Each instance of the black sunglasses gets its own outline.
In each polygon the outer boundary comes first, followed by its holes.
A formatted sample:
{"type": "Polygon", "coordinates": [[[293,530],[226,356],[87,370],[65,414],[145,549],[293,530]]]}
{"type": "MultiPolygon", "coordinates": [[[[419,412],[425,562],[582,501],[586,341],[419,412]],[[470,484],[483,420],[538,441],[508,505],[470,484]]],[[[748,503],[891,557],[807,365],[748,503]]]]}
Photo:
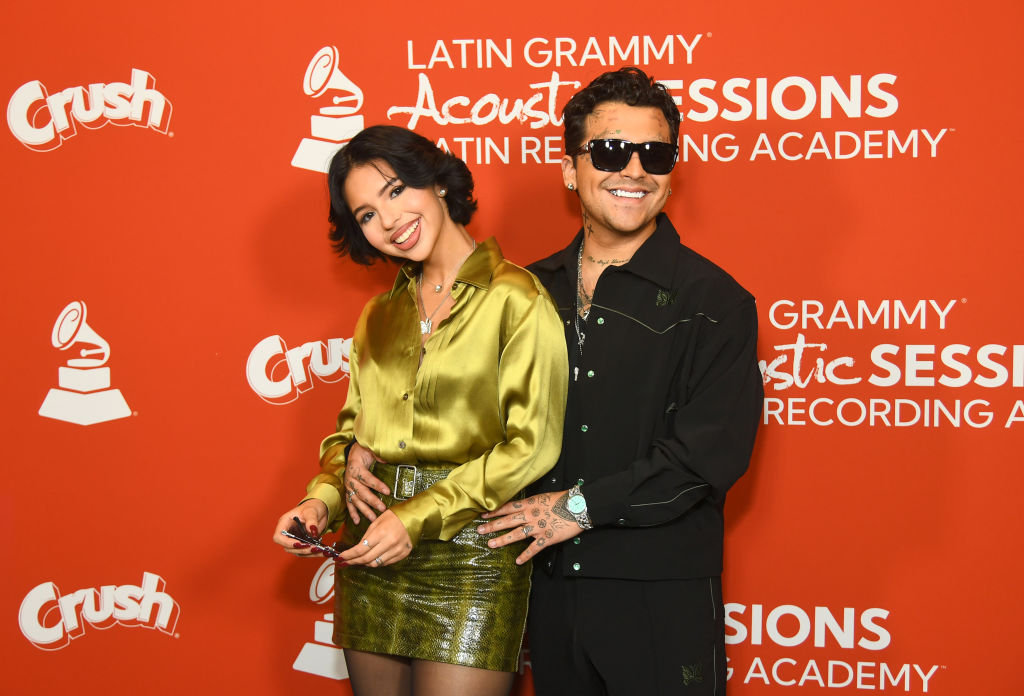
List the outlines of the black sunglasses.
{"type": "Polygon", "coordinates": [[[594,139],[585,144],[576,154],[589,153],[592,165],[598,170],[608,172],[618,172],[626,168],[634,152],[638,153],[642,167],[648,174],[663,175],[671,172],[678,158],[678,146],[667,143],[654,141],[639,143],[618,139],[594,139]]]}

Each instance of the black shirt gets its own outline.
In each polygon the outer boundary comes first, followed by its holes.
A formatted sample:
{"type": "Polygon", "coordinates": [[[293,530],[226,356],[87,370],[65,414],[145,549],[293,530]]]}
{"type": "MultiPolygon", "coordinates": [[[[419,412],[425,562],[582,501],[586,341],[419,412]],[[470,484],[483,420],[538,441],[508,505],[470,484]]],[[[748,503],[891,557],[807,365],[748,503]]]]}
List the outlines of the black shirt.
{"type": "Polygon", "coordinates": [[[552,296],[564,324],[569,355],[569,391],[561,457],[553,470],[534,485],[533,492],[561,491],[580,483],[594,528],[541,554],[534,563],[550,572],[560,570],[565,575],[631,579],[690,578],[722,574],[723,506],[728,488],[747,470],[763,400],[763,385],[756,359],[757,318],[754,298],[720,268],[680,243],[678,235],[665,214],[659,214],[655,230],[625,265],[608,267],[598,279],[588,320],[579,326],[586,336],[581,352],[574,323],[580,231],[568,248],[530,266],[552,296]]]}

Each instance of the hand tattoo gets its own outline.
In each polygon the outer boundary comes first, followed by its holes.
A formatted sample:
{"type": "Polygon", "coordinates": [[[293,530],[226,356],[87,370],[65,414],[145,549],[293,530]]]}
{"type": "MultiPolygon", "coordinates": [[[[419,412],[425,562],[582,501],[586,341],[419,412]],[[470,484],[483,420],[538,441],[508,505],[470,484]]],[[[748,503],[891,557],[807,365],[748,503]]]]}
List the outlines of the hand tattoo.
{"type": "Polygon", "coordinates": [[[569,511],[566,504],[569,496],[567,491],[556,500],[551,509],[555,515],[562,519],[576,523],[576,519],[569,511]]]}

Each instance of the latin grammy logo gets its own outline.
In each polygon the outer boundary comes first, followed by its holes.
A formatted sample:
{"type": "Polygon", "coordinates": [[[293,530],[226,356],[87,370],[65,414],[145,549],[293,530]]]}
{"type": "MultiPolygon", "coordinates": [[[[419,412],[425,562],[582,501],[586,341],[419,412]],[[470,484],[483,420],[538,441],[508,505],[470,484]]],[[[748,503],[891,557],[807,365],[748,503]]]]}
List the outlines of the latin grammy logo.
{"type": "Polygon", "coordinates": [[[84,425],[89,425],[131,416],[131,411],[119,389],[110,388],[110,368],[104,366],[110,355],[110,345],[86,323],[86,306],[84,302],[74,300],[62,310],[55,323],[51,337],[52,346],[63,351],[79,345],[78,357],[67,359],[67,365],[60,367],[58,376],[59,388],[51,388],[39,410],[39,415],[49,418],[84,425]]]}
{"type": "Polygon", "coordinates": [[[311,137],[302,139],[292,159],[292,166],[323,173],[327,172],[331,158],[347,141],[364,128],[364,117],[356,114],[362,106],[363,96],[361,89],[349,80],[338,68],[338,48],[331,46],[325,46],[317,52],[307,67],[303,82],[304,93],[313,98],[320,97],[329,91],[337,92],[331,99],[333,105],[321,107],[319,113],[311,117],[311,137]]]}
{"type": "MultiPolygon", "coordinates": [[[[314,632],[314,641],[305,643],[293,664],[293,669],[336,680],[348,679],[347,666],[344,659],[343,650],[334,646],[332,641],[334,622],[332,613],[323,614],[323,620],[315,621],[314,632]]],[[[334,559],[327,559],[321,565],[311,582],[309,595],[311,600],[319,604],[325,604],[334,597],[334,559]]]]}

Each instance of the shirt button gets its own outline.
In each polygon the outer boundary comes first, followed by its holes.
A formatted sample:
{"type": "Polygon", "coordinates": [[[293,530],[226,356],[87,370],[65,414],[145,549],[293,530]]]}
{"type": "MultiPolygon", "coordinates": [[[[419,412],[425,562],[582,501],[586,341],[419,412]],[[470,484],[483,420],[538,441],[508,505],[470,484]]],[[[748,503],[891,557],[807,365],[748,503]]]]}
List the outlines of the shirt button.
{"type": "Polygon", "coordinates": [[[583,478],[579,478],[577,481],[577,486],[581,486],[584,484],[584,480],[583,478]]]}
{"type": "Polygon", "coordinates": [[[593,370],[588,370],[587,375],[587,377],[591,377],[590,378],[594,377],[595,373],[593,370]]]}
{"type": "Polygon", "coordinates": [[[550,479],[550,483],[555,484],[557,483],[557,479],[556,477],[553,477],[550,479]]]}
{"type": "Polygon", "coordinates": [[[408,400],[409,396],[409,394],[408,393],[404,393],[402,396],[402,400],[408,400]]]}
{"type": "Polygon", "coordinates": [[[576,537],[573,539],[573,543],[576,544],[580,544],[581,542],[581,541],[580,537],[576,537]]]}
{"type": "Polygon", "coordinates": [[[582,432],[586,432],[588,431],[588,427],[586,424],[582,424],[580,429],[582,432]]]}
{"type": "Polygon", "coordinates": [[[400,440],[402,441],[399,441],[398,445],[400,449],[404,449],[406,448],[406,444],[404,440],[400,440]]]}
{"type": "Polygon", "coordinates": [[[572,567],[574,571],[579,571],[581,568],[581,564],[577,562],[575,564],[574,562],[572,567]]]}
{"type": "Polygon", "coordinates": [[[597,320],[597,324],[599,325],[603,325],[604,323],[604,319],[603,317],[599,317],[597,320]]]}
{"type": "Polygon", "coordinates": [[[624,526],[626,523],[625,519],[620,518],[616,523],[619,526],[624,526]]]}

